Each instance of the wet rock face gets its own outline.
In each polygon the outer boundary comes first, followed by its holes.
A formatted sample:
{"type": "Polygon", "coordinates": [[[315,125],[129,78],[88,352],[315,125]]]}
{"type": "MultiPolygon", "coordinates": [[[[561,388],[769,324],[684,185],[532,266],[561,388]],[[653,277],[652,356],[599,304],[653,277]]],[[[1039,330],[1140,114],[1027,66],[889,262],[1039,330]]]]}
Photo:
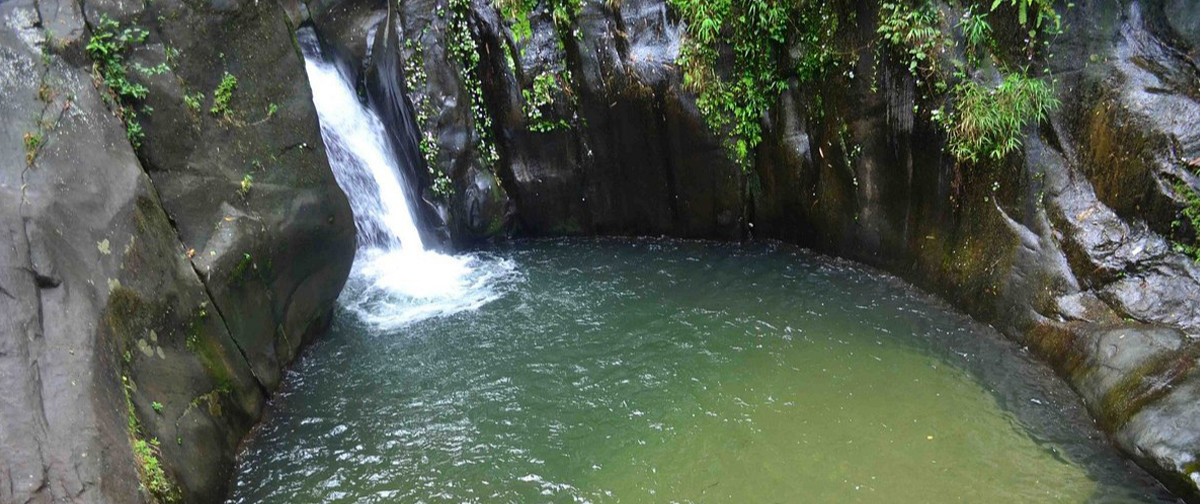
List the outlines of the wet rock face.
{"type": "MultiPolygon", "coordinates": [[[[1196,231],[1176,224],[1182,205],[1177,183],[1200,189],[1200,182],[1187,163],[1200,158],[1200,30],[1195,2],[1088,2],[1064,11],[1067,32],[1053,41],[1051,64],[1063,104],[1047,123],[1028,130],[1023,150],[988,170],[964,169],[944,153],[944,132],[915,110],[920,92],[904,65],[890,60],[888,51],[857,51],[851,78],[842,73],[810,87],[794,83],[762,119],[764,141],[754,154],[754,169],[744,173],[727,160],[720,140],[708,130],[674,63],[681,39],[680,22],[663,1],[585,2],[566,30],[541,6],[530,15],[529,35],[515,33],[487,1],[466,2],[465,23],[477,65],[455,56],[452,11],[434,0],[402,1],[396,21],[405,60],[428,76],[408,84],[415,104],[430,103],[434,113],[420,125],[424,133],[438,140],[440,164],[458,191],[447,201],[448,211],[461,225],[451,228],[458,243],[482,239],[502,229],[526,235],[630,234],[737,239],[747,237],[780,239],[884,267],[944,296],[963,309],[1030,346],[1078,389],[1096,418],[1128,454],[1185,497],[1199,499],[1200,420],[1196,341],[1200,334],[1200,275],[1194,262],[1175,251],[1172,240],[1190,240],[1196,231]],[[471,75],[478,80],[491,130],[480,136],[469,90],[471,75]],[[546,73],[553,79],[548,96],[529,95],[546,73]],[[499,160],[488,165],[482,144],[494,144],[499,160]],[[534,100],[550,127],[528,111],[534,100]],[[822,114],[811,112],[815,97],[821,97],[822,114]],[[484,197],[485,186],[503,189],[484,197]]],[[[845,52],[874,44],[876,8],[871,1],[852,5],[857,23],[838,34],[845,52]]],[[[365,34],[333,27],[325,34],[354,48],[365,34]]],[[[358,10],[359,26],[370,26],[386,5],[358,10]]]]}
{"type": "Polygon", "coordinates": [[[215,2],[201,6],[169,0],[154,2],[18,0],[0,4],[0,108],[0,229],[0,379],[0,502],[134,502],[177,499],[186,502],[219,502],[223,497],[238,444],[260,415],[262,406],[301,344],[323,330],[354,255],[354,231],[349,208],[326,163],[300,58],[291,41],[287,14],[275,2],[215,2]],[[135,150],[105,88],[97,89],[84,47],[103,16],[149,32],[127,55],[131,78],[146,86],[148,95],[135,106],[145,137],[135,150]],[[238,79],[228,113],[212,114],[214,91],[227,71],[238,79]],[[195,108],[183,96],[205,93],[195,108]]]}
{"type": "MultiPolygon", "coordinates": [[[[618,3],[586,2],[581,7],[573,30],[556,27],[548,10],[534,11],[532,36],[514,43],[519,56],[511,72],[499,64],[491,67],[500,78],[485,80],[485,86],[495,86],[493,102],[509,103],[497,122],[508,126],[501,136],[502,168],[513,188],[521,229],[531,234],[631,234],[736,239],[742,236],[746,223],[743,198],[744,180],[739,169],[726,159],[720,140],[710,135],[691,95],[682,90],[680,75],[672,68],[679,49],[680,26],[662,1],[630,1],[618,3]],[[523,109],[529,106],[522,93],[534,87],[539,74],[555,77],[553,107],[541,107],[550,118],[568,122],[568,127],[540,133],[523,109]]],[[[479,29],[482,40],[506,40],[507,33],[495,33],[496,23],[485,23],[479,29]]]]}
{"type": "MultiPolygon", "coordinates": [[[[584,2],[574,31],[561,34],[544,8],[531,15],[531,36],[516,41],[490,4],[475,1],[463,18],[467,43],[482,56],[472,72],[464,72],[463,58],[455,52],[455,17],[448,7],[433,0],[403,2],[395,17],[404,57],[422,75],[409,81],[409,95],[416,108],[428,110],[420,128],[438,145],[431,164],[451,177],[457,191],[446,200],[455,242],[467,243],[514,231],[537,235],[622,234],[672,234],[690,237],[739,239],[746,228],[743,176],[725,157],[720,140],[711,136],[690,95],[682,90],[673,63],[679,48],[680,27],[663,2],[652,0],[623,2],[619,7],[599,2],[584,2]],[[554,78],[544,117],[562,124],[544,132],[526,114],[523,94],[541,74],[554,78]],[[493,126],[481,135],[479,111],[486,113],[493,126]],[[471,97],[471,85],[479,86],[479,97],[471,97]],[[496,160],[488,161],[488,149],[496,151],[496,160]],[[479,80],[475,85],[463,77],[472,75],[479,80]]],[[[375,52],[368,59],[364,32],[382,32],[373,22],[385,18],[386,5],[376,3],[376,11],[362,8],[359,1],[312,10],[319,31],[371,67],[383,57],[375,52]]]]}
{"type": "MultiPolygon", "coordinates": [[[[1024,149],[991,172],[963,170],[944,154],[941,130],[913,111],[917,93],[912,77],[883,52],[860,52],[853,73],[876,76],[878,91],[865,79],[836,76],[811,87],[792,86],[762,119],[764,138],[747,173],[726,158],[721,139],[710,133],[675,65],[682,27],[663,0],[586,2],[567,28],[542,7],[531,15],[529,35],[517,38],[488,1],[467,2],[455,13],[436,0],[407,0],[389,16],[386,3],[372,0],[255,1],[9,0],[0,4],[0,206],[0,371],[0,502],[136,502],[171,495],[192,503],[220,501],[237,445],[302,344],[323,328],[352,261],[355,234],[349,209],[326,164],[304,71],[289,30],[309,19],[360,68],[374,108],[392,107],[395,123],[410,111],[420,130],[412,171],[421,197],[459,245],[508,235],[631,234],[729,239],[776,238],[875,264],[905,276],[1031,347],[1076,387],[1098,420],[1131,456],[1189,499],[1200,497],[1200,375],[1196,371],[1200,324],[1200,271],[1174,250],[1170,240],[1193,238],[1196,230],[1174,226],[1181,204],[1176,184],[1200,185],[1187,163],[1200,158],[1200,30],[1195,1],[1086,2],[1067,12],[1067,34],[1054,41],[1063,108],[1025,138],[1024,149]],[[148,90],[137,111],[146,136],[136,150],[93,79],[84,46],[103,15],[149,31],[127,58],[147,70],[136,77],[148,90]],[[157,476],[132,446],[156,439],[166,488],[148,484],[157,476]],[[211,111],[226,74],[237,81],[224,110],[211,111]],[[433,191],[443,174],[455,191],[446,197],[433,191]],[[395,41],[376,36],[382,23],[395,30],[395,41]],[[810,112],[816,95],[826,104],[820,115],[810,112]]],[[[871,44],[875,4],[854,4],[858,23],[838,41],[848,49],[871,44]]]]}

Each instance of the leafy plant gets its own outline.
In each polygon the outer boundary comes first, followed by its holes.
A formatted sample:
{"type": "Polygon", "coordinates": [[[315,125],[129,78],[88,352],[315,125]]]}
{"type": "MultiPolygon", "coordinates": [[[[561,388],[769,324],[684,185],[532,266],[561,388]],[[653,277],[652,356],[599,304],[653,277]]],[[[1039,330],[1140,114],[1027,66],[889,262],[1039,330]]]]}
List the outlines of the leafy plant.
{"type": "Polygon", "coordinates": [[[57,94],[54,89],[50,86],[46,84],[39,85],[39,87],[37,96],[39,100],[49,104],[54,98],[57,94]]]}
{"type": "Polygon", "coordinates": [[[158,457],[160,450],[160,444],[156,437],[147,441],[143,439],[135,439],[133,443],[134,456],[145,479],[144,484],[150,493],[160,497],[164,500],[170,502],[177,500],[174,487],[167,477],[158,457]]]}
{"type": "MultiPolygon", "coordinates": [[[[551,119],[546,116],[546,108],[555,104],[556,89],[561,89],[572,109],[576,104],[571,89],[572,77],[569,69],[565,68],[554,73],[546,69],[534,77],[530,88],[521,89],[524,116],[528,119],[530,131],[545,132],[563,129],[568,129],[572,126],[565,119],[551,119]]],[[[519,42],[531,36],[530,16],[539,3],[535,0],[495,0],[495,4],[502,17],[509,23],[514,39],[519,42]]],[[[558,46],[561,51],[564,47],[565,37],[578,36],[573,27],[581,4],[581,0],[547,0],[546,5],[558,35],[558,46]]],[[[504,55],[507,66],[515,73],[520,57],[513,48],[507,46],[504,55]]]]}
{"type": "Polygon", "coordinates": [[[144,42],[149,32],[136,27],[121,28],[120,23],[102,14],[85,49],[94,62],[94,70],[102,77],[103,81],[117,98],[123,100],[137,100],[145,98],[148,92],[147,88],[128,79],[128,68],[124,57],[131,44],[144,42]]]}
{"type": "Polygon", "coordinates": [[[1023,130],[1027,124],[1039,122],[1045,119],[1048,113],[1058,107],[1060,101],[1055,97],[1052,84],[1040,79],[1029,77],[1022,73],[1014,72],[1007,75],[997,87],[993,88],[968,80],[960,83],[954,87],[953,95],[955,110],[942,122],[949,135],[948,149],[955,158],[961,161],[976,162],[986,158],[1000,159],[1021,146],[1023,130]]]}
{"type": "MultiPolygon", "coordinates": [[[[569,129],[569,125],[564,119],[552,120],[544,116],[543,109],[555,103],[555,90],[560,87],[555,75],[549,72],[542,72],[536,76],[533,82],[532,89],[522,89],[524,115],[529,121],[531,130],[537,132],[547,132],[559,129],[569,129]]],[[[567,71],[564,78],[569,80],[569,71],[567,71]]]]}
{"type": "Polygon", "coordinates": [[[964,14],[959,23],[959,27],[963,34],[967,48],[967,56],[973,63],[978,64],[986,52],[990,50],[994,44],[991,27],[986,18],[986,13],[978,14],[969,9],[964,14]]]}
{"type": "Polygon", "coordinates": [[[1018,10],[1018,20],[1021,25],[1028,25],[1032,14],[1035,28],[1052,25],[1052,29],[1061,30],[1061,17],[1053,7],[1053,0],[993,0],[991,7],[992,12],[1005,4],[1018,10]]]}
{"type": "Polygon", "coordinates": [[[726,135],[726,147],[730,158],[748,172],[751,165],[750,153],[762,140],[760,119],[782,90],[788,89],[787,80],[794,76],[802,83],[814,80],[825,74],[838,60],[832,41],[839,25],[835,2],[808,0],[671,0],[671,5],[678,11],[686,26],[685,37],[676,62],[681,67],[685,86],[697,94],[697,106],[711,129],[726,135]],[[726,48],[733,57],[732,70],[728,76],[717,75],[718,61],[726,48]],[[793,49],[804,57],[794,69],[780,64],[793,49]]]}
{"type": "Polygon", "coordinates": [[[23,135],[23,142],[27,164],[32,165],[37,155],[45,141],[43,135],[39,130],[34,132],[28,132],[23,135]]]}
{"type": "Polygon", "coordinates": [[[232,111],[230,107],[230,103],[238,86],[238,82],[237,78],[228,72],[225,72],[217,87],[213,92],[213,102],[209,112],[214,115],[229,118],[232,111]]]}
{"type": "Polygon", "coordinates": [[[419,138],[418,146],[426,163],[426,168],[432,181],[431,190],[438,196],[447,197],[453,193],[453,186],[450,179],[438,164],[438,155],[441,149],[438,140],[428,128],[434,111],[427,94],[422,91],[426,88],[428,80],[423,64],[423,53],[419,41],[410,38],[405,40],[405,47],[412,52],[403,59],[407,88],[413,101],[417,123],[423,130],[419,138]]]}
{"type": "Polygon", "coordinates": [[[137,116],[133,111],[128,111],[129,120],[125,121],[127,138],[133,147],[140,147],[145,135],[144,131],[140,123],[136,120],[137,116]]]}
{"type": "Polygon", "coordinates": [[[241,180],[240,185],[238,192],[241,197],[245,198],[249,194],[253,187],[253,177],[250,173],[246,173],[241,180]]]}
{"type": "Polygon", "coordinates": [[[168,64],[164,62],[152,67],[147,67],[137,63],[133,63],[133,68],[141,74],[148,77],[162,74],[170,71],[170,68],[168,64]]]}
{"type": "Polygon", "coordinates": [[[566,28],[573,24],[580,8],[581,4],[581,0],[548,0],[552,17],[556,25],[560,30],[560,34],[566,28]]]}
{"type": "Polygon", "coordinates": [[[153,410],[157,413],[161,413],[163,409],[163,405],[159,402],[157,401],[153,401],[151,405],[153,410]]]}
{"type": "Polygon", "coordinates": [[[85,48],[86,52],[93,61],[93,72],[99,85],[103,84],[109,91],[107,96],[116,106],[115,113],[126,123],[127,137],[135,148],[140,146],[144,133],[133,108],[134,104],[146,97],[149,90],[144,86],[130,80],[128,67],[125,56],[132,44],[139,44],[144,42],[148,35],[148,31],[135,27],[122,28],[120,23],[102,14],[85,48]]]}
{"type": "Polygon", "coordinates": [[[451,7],[447,40],[450,55],[459,63],[459,76],[468,95],[475,133],[479,139],[479,156],[482,163],[487,169],[494,169],[499,160],[499,154],[495,146],[492,119],[485,105],[482,93],[482,84],[479,79],[478,69],[481,58],[469,28],[467,20],[470,12],[470,0],[450,0],[451,7]]]}
{"type": "MultiPolygon", "coordinates": [[[[929,83],[934,97],[947,96],[951,110],[948,114],[945,107],[934,108],[930,117],[948,132],[947,150],[960,162],[975,162],[1000,159],[1020,147],[1024,128],[1030,123],[1040,121],[1060,104],[1050,82],[1028,76],[1028,69],[1010,69],[995,59],[1004,77],[998,86],[991,87],[972,80],[969,74],[970,68],[979,66],[997,48],[987,13],[979,13],[969,4],[958,24],[967,47],[966,53],[970,67],[957,62],[958,71],[951,76],[940,66],[938,57],[953,42],[943,28],[944,22],[940,9],[931,0],[894,0],[881,4],[878,32],[884,44],[903,55],[911,73],[929,83]]],[[[991,11],[1009,4],[1018,9],[1018,20],[1022,25],[1050,23],[1057,29],[1060,21],[1049,0],[992,0],[991,11]]],[[[1029,50],[1034,50],[1036,27],[1029,34],[1029,50]]]]}
{"type": "Polygon", "coordinates": [[[205,96],[204,92],[197,92],[190,94],[186,94],[182,97],[185,104],[192,113],[196,114],[200,113],[205,96]]]}
{"type": "Polygon", "coordinates": [[[906,2],[888,1],[881,4],[879,12],[879,24],[877,31],[885,43],[904,55],[909,71],[915,75],[921,75],[928,79],[938,78],[939,67],[937,55],[943,51],[947,43],[941,27],[944,21],[941,11],[930,1],[924,0],[914,7],[906,2]]]}
{"type": "Polygon", "coordinates": [[[127,426],[133,455],[138,468],[141,485],[161,502],[177,502],[180,498],[179,492],[167,475],[159,459],[160,451],[160,446],[157,438],[144,439],[140,423],[138,420],[132,399],[133,383],[127,376],[122,376],[123,387],[127,411],[127,426]]]}
{"type": "MultiPolygon", "coordinates": [[[[1183,201],[1183,207],[1181,211],[1181,217],[1172,223],[1173,230],[1178,234],[1185,221],[1190,227],[1192,235],[1188,242],[1176,240],[1175,245],[1176,250],[1189,256],[1198,263],[1200,263],[1200,193],[1185,182],[1180,180],[1174,186],[1175,194],[1183,201]]],[[[1200,177],[1200,166],[1193,171],[1200,177]]]]}
{"type": "Polygon", "coordinates": [[[510,23],[510,28],[514,39],[518,42],[530,38],[532,34],[529,14],[536,8],[537,4],[536,0],[496,0],[495,4],[502,17],[510,23]]]}

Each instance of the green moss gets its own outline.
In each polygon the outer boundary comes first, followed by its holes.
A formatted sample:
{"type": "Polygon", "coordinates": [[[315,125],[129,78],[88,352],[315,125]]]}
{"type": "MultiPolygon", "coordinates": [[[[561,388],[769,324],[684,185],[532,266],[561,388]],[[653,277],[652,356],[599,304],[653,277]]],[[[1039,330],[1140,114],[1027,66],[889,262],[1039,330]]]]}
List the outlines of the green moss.
{"type": "MultiPolygon", "coordinates": [[[[118,349],[122,354],[122,387],[126,408],[128,434],[141,485],[157,502],[174,502],[179,500],[181,494],[167,475],[159,460],[159,445],[156,439],[147,437],[139,420],[133,400],[136,384],[128,377],[129,370],[133,363],[133,354],[130,350],[131,343],[136,335],[142,334],[153,321],[153,313],[159,313],[159,308],[141,297],[131,289],[117,286],[110,293],[103,319],[115,338],[118,349]]],[[[161,411],[162,405],[153,401],[150,407],[157,412],[161,411]]]]}
{"type": "Polygon", "coordinates": [[[1114,431],[1121,428],[1138,412],[1170,391],[1174,385],[1187,375],[1196,366],[1197,351],[1194,347],[1185,352],[1168,354],[1148,361],[1126,375],[1103,396],[1100,407],[1102,419],[1108,427],[1114,431]]]}
{"type": "Polygon", "coordinates": [[[1042,324],[1035,327],[1026,334],[1026,344],[1030,345],[1040,357],[1046,360],[1063,375],[1075,379],[1081,378],[1091,371],[1087,366],[1087,353],[1084,347],[1086,343],[1079,333],[1071,327],[1057,324],[1042,324]]]}
{"type": "Polygon", "coordinates": [[[228,383],[219,383],[216,388],[206,393],[196,397],[189,403],[189,408],[194,408],[205,407],[210,416],[215,417],[220,417],[223,413],[221,405],[221,397],[231,393],[233,387],[228,383]]]}
{"type": "Polygon", "coordinates": [[[206,333],[208,312],[206,303],[199,305],[194,312],[187,328],[186,344],[188,349],[199,357],[202,365],[219,390],[231,391],[235,380],[231,370],[231,365],[225,358],[224,348],[220,344],[220,338],[210,336],[206,333]]]}
{"type": "Polygon", "coordinates": [[[496,215],[491,219],[485,235],[492,236],[498,236],[503,234],[505,221],[502,215],[496,215]]]}
{"type": "Polygon", "coordinates": [[[567,220],[557,223],[551,230],[550,234],[554,235],[571,236],[583,234],[583,226],[574,218],[568,218],[567,220]]]}
{"type": "Polygon", "coordinates": [[[1193,454],[1193,461],[1188,463],[1184,465],[1182,469],[1184,474],[1189,475],[1200,472],[1200,454],[1193,454]]]}
{"type": "Polygon", "coordinates": [[[192,351],[198,351],[203,333],[205,321],[208,315],[207,307],[207,303],[202,303],[197,309],[189,321],[187,329],[186,344],[187,348],[192,351]]]}
{"type": "Polygon", "coordinates": [[[133,290],[123,287],[116,287],[110,293],[105,312],[104,319],[109,328],[122,344],[126,344],[148,327],[151,322],[151,314],[154,310],[147,301],[143,299],[133,290]]]}

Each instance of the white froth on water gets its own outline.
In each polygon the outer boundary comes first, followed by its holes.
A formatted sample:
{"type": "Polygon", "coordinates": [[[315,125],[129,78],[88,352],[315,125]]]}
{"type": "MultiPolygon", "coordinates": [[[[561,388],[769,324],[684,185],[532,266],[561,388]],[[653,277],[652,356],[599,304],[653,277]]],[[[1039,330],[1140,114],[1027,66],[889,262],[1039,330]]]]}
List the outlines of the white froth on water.
{"type": "Polygon", "coordinates": [[[306,68],[328,158],[338,183],[350,200],[358,232],[359,251],[340,303],[364,322],[385,330],[433,317],[479,308],[500,295],[499,285],[515,274],[512,262],[475,255],[447,255],[427,248],[421,237],[416,211],[408,196],[407,185],[383,123],[376,114],[360,101],[351,79],[342,68],[324,58],[319,44],[311,32],[298,33],[305,58],[306,68]]]}
{"type": "Polygon", "coordinates": [[[341,299],[342,305],[365,322],[380,328],[393,328],[432,317],[476,309],[499,297],[504,292],[501,286],[512,280],[516,273],[513,261],[478,255],[447,255],[429,251],[383,250],[373,249],[360,252],[346,290],[341,299]]]}

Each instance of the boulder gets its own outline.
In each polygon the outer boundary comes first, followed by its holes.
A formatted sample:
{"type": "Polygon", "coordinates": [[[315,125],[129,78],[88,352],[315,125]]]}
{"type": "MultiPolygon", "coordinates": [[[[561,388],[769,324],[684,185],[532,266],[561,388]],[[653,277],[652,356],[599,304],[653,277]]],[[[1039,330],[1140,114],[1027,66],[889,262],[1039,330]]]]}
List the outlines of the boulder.
{"type": "Polygon", "coordinates": [[[325,161],[300,58],[292,44],[284,14],[274,2],[215,3],[198,12],[185,3],[19,1],[0,3],[0,109],[6,119],[0,128],[0,224],[7,238],[0,249],[0,380],[7,395],[0,408],[0,502],[217,502],[223,499],[239,443],[260,416],[265,401],[301,345],[324,329],[353,257],[354,231],[349,209],[325,161]],[[103,16],[150,33],[128,53],[129,77],[149,90],[146,98],[123,108],[96,75],[84,48],[103,16]],[[211,91],[227,72],[239,76],[230,114],[209,114],[211,91]],[[136,149],[131,140],[128,111],[135,111],[145,136],[136,149]],[[181,98],[198,90],[206,93],[203,110],[192,110],[181,98]]]}

